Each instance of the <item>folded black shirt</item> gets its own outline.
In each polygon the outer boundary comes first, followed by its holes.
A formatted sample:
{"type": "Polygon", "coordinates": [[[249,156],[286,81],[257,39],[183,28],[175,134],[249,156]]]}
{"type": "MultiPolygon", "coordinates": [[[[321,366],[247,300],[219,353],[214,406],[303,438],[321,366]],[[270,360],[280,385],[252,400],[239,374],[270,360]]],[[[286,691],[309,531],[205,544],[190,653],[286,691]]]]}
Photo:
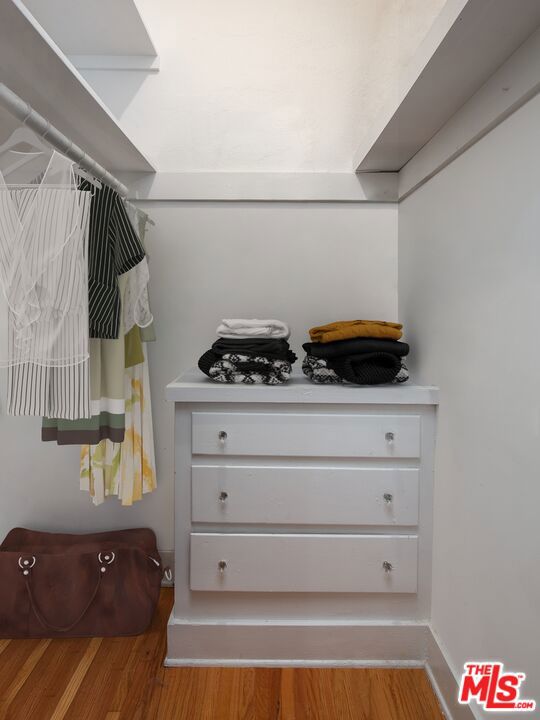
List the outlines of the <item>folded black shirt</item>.
{"type": "Polygon", "coordinates": [[[296,355],[290,350],[289,344],[285,339],[259,338],[238,338],[220,338],[214,342],[211,349],[216,354],[220,356],[231,353],[236,353],[254,356],[263,356],[270,359],[275,359],[286,360],[293,363],[296,359],[296,355]]]}
{"type": "Polygon", "coordinates": [[[335,341],[330,343],[315,343],[307,342],[302,345],[307,354],[321,358],[329,358],[353,355],[360,355],[366,353],[389,353],[398,357],[403,357],[407,355],[409,351],[409,345],[406,343],[389,339],[365,338],[355,338],[355,339],[335,341]]]}

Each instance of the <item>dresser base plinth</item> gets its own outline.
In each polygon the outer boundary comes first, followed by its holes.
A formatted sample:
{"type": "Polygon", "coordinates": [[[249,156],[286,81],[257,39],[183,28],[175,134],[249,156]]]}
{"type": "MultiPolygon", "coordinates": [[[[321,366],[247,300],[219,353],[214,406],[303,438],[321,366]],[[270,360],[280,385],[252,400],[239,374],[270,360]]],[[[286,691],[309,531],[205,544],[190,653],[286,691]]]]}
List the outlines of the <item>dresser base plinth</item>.
{"type": "Polygon", "coordinates": [[[362,622],[332,623],[324,621],[310,624],[292,624],[249,621],[245,622],[196,622],[178,619],[171,616],[168,626],[168,640],[166,666],[193,666],[197,665],[234,666],[423,666],[426,659],[426,649],[431,632],[428,625],[414,622],[392,623],[376,623],[362,622]]]}

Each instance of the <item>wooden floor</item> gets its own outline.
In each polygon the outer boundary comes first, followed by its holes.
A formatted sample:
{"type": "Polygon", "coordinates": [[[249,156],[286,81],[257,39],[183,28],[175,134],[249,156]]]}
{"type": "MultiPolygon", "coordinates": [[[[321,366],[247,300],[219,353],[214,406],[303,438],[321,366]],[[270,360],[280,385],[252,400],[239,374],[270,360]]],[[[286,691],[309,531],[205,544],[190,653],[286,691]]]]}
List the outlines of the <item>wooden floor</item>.
{"type": "Polygon", "coordinates": [[[0,641],[0,720],[348,720],[439,720],[443,717],[424,670],[231,668],[162,668],[166,639],[166,622],[172,606],[172,590],[163,590],[158,612],[147,634],[135,638],[0,641]]]}

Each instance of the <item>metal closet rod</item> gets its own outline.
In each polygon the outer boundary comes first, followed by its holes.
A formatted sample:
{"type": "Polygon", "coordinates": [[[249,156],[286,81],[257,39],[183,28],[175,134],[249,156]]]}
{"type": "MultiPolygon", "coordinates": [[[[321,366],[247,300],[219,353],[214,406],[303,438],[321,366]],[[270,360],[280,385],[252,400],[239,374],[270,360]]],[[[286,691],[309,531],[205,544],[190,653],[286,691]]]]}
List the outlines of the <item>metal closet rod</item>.
{"type": "Polygon", "coordinates": [[[80,148],[54,127],[42,116],[4,84],[0,82],[0,103],[8,112],[21,121],[64,155],[78,164],[99,180],[101,180],[114,189],[125,198],[128,194],[128,188],[103,167],[89,156],[80,148]]]}

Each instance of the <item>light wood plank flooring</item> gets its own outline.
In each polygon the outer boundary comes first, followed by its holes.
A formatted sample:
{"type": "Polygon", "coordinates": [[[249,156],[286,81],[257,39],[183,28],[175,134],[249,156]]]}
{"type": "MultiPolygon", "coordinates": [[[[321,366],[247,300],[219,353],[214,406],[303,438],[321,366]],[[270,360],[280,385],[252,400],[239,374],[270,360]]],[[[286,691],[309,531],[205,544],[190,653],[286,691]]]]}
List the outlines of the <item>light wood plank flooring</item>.
{"type": "Polygon", "coordinates": [[[166,639],[166,622],[172,606],[172,590],[163,590],[158,612],[147,634],[134,638],[0,641],[0,720],[439,720],[443,717],[426,675],[422,669],[383,670],[379,669],[180,668],[162,668],[166,639]]]}

